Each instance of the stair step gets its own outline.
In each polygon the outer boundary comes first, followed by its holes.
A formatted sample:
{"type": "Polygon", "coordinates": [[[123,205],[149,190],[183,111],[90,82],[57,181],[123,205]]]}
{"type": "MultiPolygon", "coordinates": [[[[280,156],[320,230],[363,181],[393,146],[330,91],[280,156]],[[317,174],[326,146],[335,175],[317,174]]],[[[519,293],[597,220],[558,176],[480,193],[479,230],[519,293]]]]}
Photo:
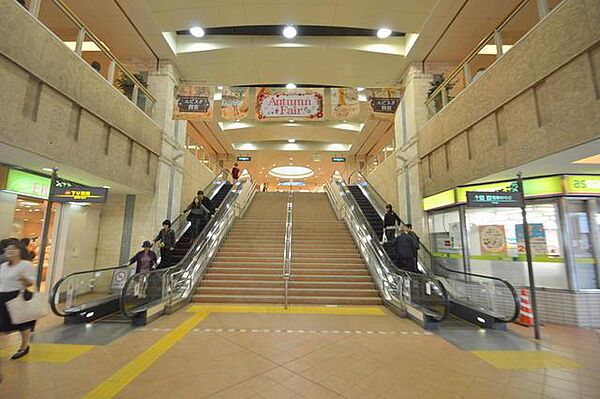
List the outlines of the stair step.
{"type": "MultiPolygon", "coordinates": [[[[366,289],[362,290],[358,289],[353,290],[335,289],[305,288],[300,289],[296,288],[291,288],[288,292],[290,296],[335,297],[377,297],[378,293],[373,289],[366,289]]],[[[284,295],[284,288],[262,288],[234,287],[202,287],[196,290],[196,294],[206,294],[233,295],[231,296],[241,295],[254,296],[252,295],[267,296],[280,296],[284,295]]]]}
{"type": "MultiPolygon", "coordinates": [[[[303,275],[309,275],[313,276],[324,275],[346,276],[355,275],[369,275],[369,272],[365,268],[355,269],[301,269],[294,267],[292,272],[294,276],[303,275]]],[[[269,268],[239,267],[211,267],[207,273],[212,273],[210,272],[225,274],[272,274],[277,271],[283,269],[280,267],[269,268]]]]}
{"type": "MultiPolygon", "coordinates": [[[[225,295],[197,294],[193,296],[193,302],[226,303],[268,303],[281,304],[285,302],[283,296],[235,296],[225,295]]],[[[380,305],[382,300],[378,297],[371,298],[339,297],[289,297],[288,300],[290,304],[302,304],[359,305],[380,305]]]]}
{"type": "MultiPolygon", "coordinates": [[[[281,277],[278,281],[237,280],[232,279],[216,280],[206,279],[201,282],[201,287],[232,287],[279,288],[283,288],[284,283],[281,277]]],[[[298,281],[292,280],[289,284],[289,288],[295,288],[299,289],[308,288],[319,288],[342,289],[352,290],[353,289],[370,289],[375,290],[375,285],[371,282],[333,282],[311,281],[298,281]]]]}
{"type": "MultiPolygon", "coordinates": [[[[245,273],[232,274],[230,273],[222,273],[209,270],[205,276],[205,280],[226,280],[230,279],[234,280],[255,281],[282,281],[282,273],[263,274],[245,273]]],[[[296,282],[372,282],[371,276],[369,274],[361,275],[294,275],[292,272],[292,280],[296,282]]]]}

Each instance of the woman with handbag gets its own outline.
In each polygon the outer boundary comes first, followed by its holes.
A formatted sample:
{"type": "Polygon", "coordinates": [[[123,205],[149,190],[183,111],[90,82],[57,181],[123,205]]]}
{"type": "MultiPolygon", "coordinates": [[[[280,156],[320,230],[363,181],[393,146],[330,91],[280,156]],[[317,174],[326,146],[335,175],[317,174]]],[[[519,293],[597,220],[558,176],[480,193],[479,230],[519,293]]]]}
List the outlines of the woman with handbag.
{"type": "Polygon", "coordinates": [[[5,248],[5,255],[8,261],[0,264],[0,332],[8,333],[15,331],[19,331],[21,335],[21,344],[19,350],[10,359],[19,359],[29,353],[29,343],[30,333],[35,325],[35,320],[30,321],[19,324],[13,324],[10,314],[7,307],[7,302],[17,298],[23,290],[23,296],[27,294],[26,288],[31,286],[35,283],[36,277],[35,269],[32,263],[27,260],[29,253],[26,247],[19,242],[13,242],[5,248]]]}

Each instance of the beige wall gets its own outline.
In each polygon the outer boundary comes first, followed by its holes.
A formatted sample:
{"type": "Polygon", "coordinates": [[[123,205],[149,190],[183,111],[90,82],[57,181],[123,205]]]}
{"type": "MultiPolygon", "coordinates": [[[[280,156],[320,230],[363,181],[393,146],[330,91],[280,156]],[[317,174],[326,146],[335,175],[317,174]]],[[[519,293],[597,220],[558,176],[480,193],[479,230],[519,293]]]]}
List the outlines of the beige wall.
{"type": "Polygon", "coordinates": [[[181,201],[181,209],[185,208],[192,200],[198,190],[203,189],[217,176],[201,162],[192,155],[189,151],[185,151],[184,160],[183,179],[181,201]]]}
{"type": "Polygon", "coordinates": [[[600,136],[600,28],[600,2],[587,0],[566,0],[503,57],[494,64],[475,82],[460,94],[446,107],[432,118],[419,132],[419,156],[422,162],[421,183],[425,196],[508,169],[589,141],[600,136]]]}
{"type": "Polygon", "coordinates": [[[381,195],[386,202],[393,205],[394,209],[398,210],[398,179],[397,174],[396,153],[393,152],[370,173],[367,178],[372,187],[381,195]]]}
{"type": "Polygon", "coordinates": [[[161,149],[161,131],[160,127],[67,47],[13,0],[0,0],[0,142],[40,155],[56,163],[69,166],[123,185],[137,191],[154,192],[158,159],[161,149]]]}

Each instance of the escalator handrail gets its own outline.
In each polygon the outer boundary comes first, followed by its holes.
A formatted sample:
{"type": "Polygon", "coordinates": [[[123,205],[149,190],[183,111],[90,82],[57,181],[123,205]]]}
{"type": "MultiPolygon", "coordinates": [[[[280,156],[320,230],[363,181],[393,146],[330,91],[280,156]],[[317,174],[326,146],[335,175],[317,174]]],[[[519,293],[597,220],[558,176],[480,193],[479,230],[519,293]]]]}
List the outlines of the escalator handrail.
{"type": "MultiPolygon", "coordinates": [[[[74,272],[62,277],[58,282],[53,285],[51,292],[48,298],[50,307],[54,314],[61,317],[66,317],[66,313],[62,313],[57,309],[55,301],[56,301],[56,296],[60,291],[59,289],[65,281],[79,275],[121,269],[129,266],[129,264],[124,265],[114,266],[103,268],[97,269],[83,270],[85,271],[74,272]]],[[[221,174],[216,175],[214,179],[206,186],[211,187],[218,181],[220,177],[224,175],[224,172],[219,173],[221,174]]],[[[178,222],[180,218],[184,216],[188,211],[183,211],[172,221],[172,225],[174,225],[178,222]]]]}
{"type": "MultiPolygon", "coordinates": [[[[423,249],[429,256],[431,260],[435,263],[434,268],[439,268],[447,272],[454,273],[466,276],[497,281],[506,286],[512,295],[515,309],[512,316],[508,318],[500,318],[493,316],[497,319],[504,322],[513,322],[518,318],[520,311],[520,304],[519,297],[513,285],[506,280],[498,277],[484,275],[468,272],[449,269],[435,257],[428,247],[421,241],[419,241],[420,249],[423,249]]],[[[386,203],[386,202],[377,191],[360,171],[355,171],[349,176],[348,181],[355,174],[359,175],[368,184],[369,190],[371,190],[378,196],[382,203],[386,203]]],[[[370,203],[380,215],[381,210],[377,209],[376,204],[370,203]]],[[[400,216],[400,225],[406,227],[406,224],[400,216]]],[[[429,274],[435,275],[435,271],[430,271],[425,269],[426,273],[429,274]]]]}
{"type": "MultiPolygon", "coordinates": [[[[378,238],[373,228],[364,214],[362,210],[349,190],[348,187],[343,179],[340,180],[343,184],[342,188],[348,200],[357,211],[353,213],[359,220],[365,229],[371,234],[372,240],[370,240],[371,245],[374,247],[375,251],[373,251],[377,257],[380,264],[384,266],[384,271],[392,275],[404,276],[411,280],[417,278],[427,277],[441,289],[444,305],[444,311],[441,317],[433,317],[437,321],[441,321],[445,319],[449,312],[449,299],[447,291],[444,286],[435,279],[428,275],[419,274],[400,269],[399,270],[389,258],[385,250],[380,243],[378,238]]],[[[347,210],[350,210],[346,204],[347,210]]],[[[430,312],[427,308],[423,308],[430,312]]]]}
{"type": "Polygon", "coordinates": [[[130,267],[126,263],[125,265],[115,266],[105,268],[75,272],[69,274],[61,278],[52,288],[51,292],[49,296],[49,304],[54,314],[61,317],[66,317],[66,313],[61,313],[56,307],[55,300],[60,288],[65,281],[79,275],[109,271],[114,271],[120,269],[130,267]]]}
{"type": "MultiPolygon", "coordinates": [[[[142,275],[149,276],[153,274],[161,273],[165,275],[174,273],[185,270],[183,266],[190,263],[189,259],[192,255],[192,252],[197,253],[202,252],[208,243],[208,234],[217,221],[221,218],[226,211],[227,206],[222,206],[229,202],[233,204],[242,190],[236,188],[242,187],[242,183],[247,182],[253,184],[250,174],[246,174],[247,178],[238,180],[231,188],[223,200],[219,208],[205,226],[198,236],[193,242],[189,249],[182,259],[176,264],[167,268],[153,270],[134,274],[127,279],[121,292],[119,303],[120,312],[126,317],[131,319],[138,313],[142,312],[145,309],[138,309],[133,313],[126,308],[126,300],[128,289],[131,284],[138,276],[142,275]],[[198,246],[198,250],[191,250],[198,246]]],[[[144,305],[146,309],[162,302],[162,297],[159,302],[155,301],[144,305]]]]}

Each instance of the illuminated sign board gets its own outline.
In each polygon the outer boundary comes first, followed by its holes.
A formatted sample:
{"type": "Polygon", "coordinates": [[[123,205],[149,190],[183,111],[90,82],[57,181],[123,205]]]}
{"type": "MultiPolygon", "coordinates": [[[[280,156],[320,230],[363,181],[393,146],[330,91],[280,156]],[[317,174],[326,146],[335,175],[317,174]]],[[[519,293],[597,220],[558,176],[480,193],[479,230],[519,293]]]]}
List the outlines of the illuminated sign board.
{"type": "Polygon", "coordinates": [[[237,159],[237,161],[243,162],[247,162],[251,161],[251,157],[249,156],[238,156],[237,159]]]}
{"type": "MultiPolygon", "coordinates": [[[[524,193],[526,197],[533,196],[540,196],[562,194],[563,190],[561,176],[550,176],[523,180],[524,193]]],[[[467,202],[467,197],[466,192],[471,191],[498,192],[517,192],[517,183],[515,179],[514,181],[508,181],[460,187],[456,188],[456,202],[467,202]]]]}
{"type": "Polygon", "coordinates": [[[103,203],[107,201],[108,189],[100,187],[69,186],[71,187],[54,187],[52,194],[52,200],[56,202],[74,202],[97,203],[103,203]]]}
{"type": "Polygon", "coordinates": [[[522,207],[524,204],[524,200],[523,195],[519,192],[486,192],[470,191],[466,193],[467,195],[467,205],[471,207],[522,207]]]}
{"type": "Polygon", "coordinates": [[[9,169],[5,190],[24,195],[38,198],[47,199],[50,189],[50,178],[37,175],[16,169],[9,169]]]}
{"type": "Polygon", "coordinates": [[[453,188],[452,190],[448,190],[438,194],[424,198],[423,203],[424,210],[429,210],[439,208],[450,205],[452,205],[456,202],[455,191],[453,188]]]}
{"type": "Polygon", "coordinates": [[[600,194],[600,176],[574,175],[576,176],[565,176],[565,186],[567,194],[593,194],[597,195],[600,194]]]}
{"type": "Polygon", "coordinates": [[[342,162],[340,163],[346,162],[346,158],[344,157],[333,157],[332,156],[331,161],[335,163],[342,162]]]}

